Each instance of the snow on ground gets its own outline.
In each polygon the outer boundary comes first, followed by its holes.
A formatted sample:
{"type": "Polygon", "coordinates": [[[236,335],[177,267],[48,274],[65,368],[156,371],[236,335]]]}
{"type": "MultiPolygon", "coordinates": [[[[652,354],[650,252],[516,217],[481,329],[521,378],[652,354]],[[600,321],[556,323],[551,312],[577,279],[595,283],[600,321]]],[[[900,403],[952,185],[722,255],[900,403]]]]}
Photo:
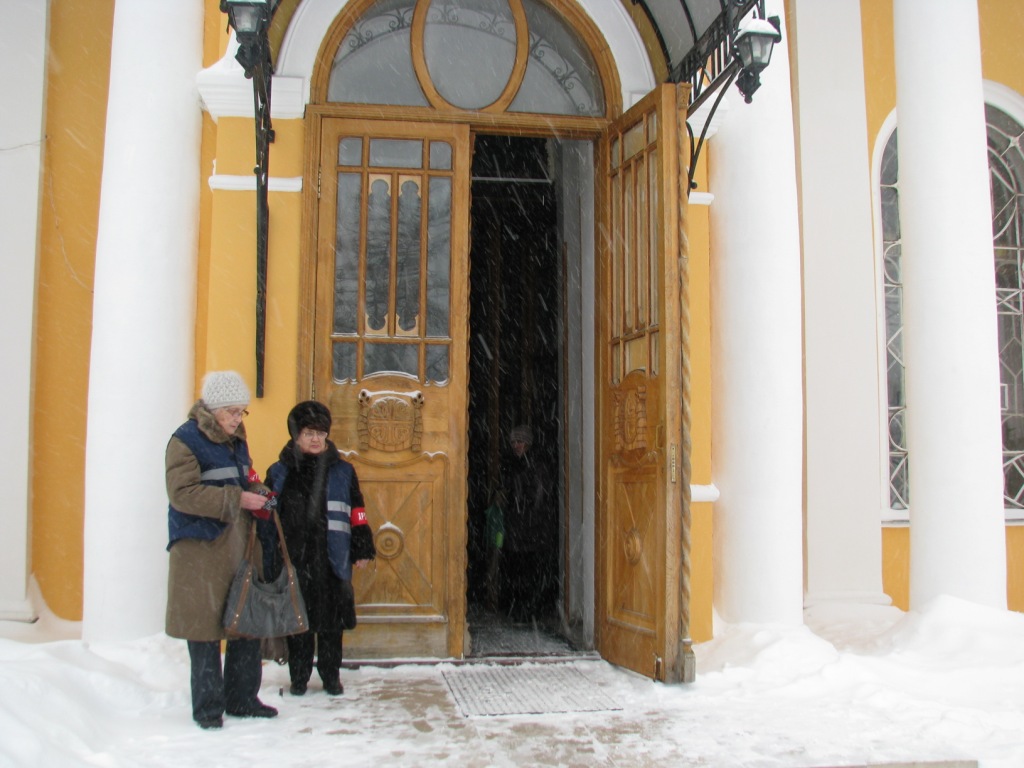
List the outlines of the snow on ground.
{"type": "Polygon", "coordinates": [[[826,606],[807,610],[805,626],[737,625],[721,628],[717,639],[697,646],[698,681],[686,686],[662,685],[597,660],[570,662],[621,705],[618,711],[464,718],[443,679],[444,665],[363,666],[343,673],[344,697],[325,697],[315,675],[305,698],[290,697],[286,667],[267,664],[261,697],[281,710],[274,721],[227,719],[223,731],[201,731],[190,720],[187,653],[184,642],[158,635],[126,643],[83,643],[77,626],[44,615],[34,626],[0,621],[0,716],[0,768],[99,766],[103,768],[426,765],[479,766],[561,765],[568,766],[849,766],[908,761],[977,760],[982,768],[1024,767],[1024,616],[942,597],[918,613],[874,606],[826,606]]]}

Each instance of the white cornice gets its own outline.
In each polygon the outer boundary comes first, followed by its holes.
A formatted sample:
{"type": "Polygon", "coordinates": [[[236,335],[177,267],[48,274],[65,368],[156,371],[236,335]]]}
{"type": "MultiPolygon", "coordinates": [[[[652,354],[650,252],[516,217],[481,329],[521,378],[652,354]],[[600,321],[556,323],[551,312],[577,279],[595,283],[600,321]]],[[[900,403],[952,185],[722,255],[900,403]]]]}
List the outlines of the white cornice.
{"type": "MultiPolygon", "coordinates": [[[[224,58],[197,74],[197,85],[204,107],[215,121],[223,116],[252,118],[254,114],[254,103],[252,82],[245,78],[243,70],[234,58],[237,47],[232,33],[224,58]]],[[[271,87],[271,118],[290,119],[302,118],[304,114],[306,83],[302,77],[273,76],[271,87]]]]}
{"type": "MultiPolygon", "coordinates": [[[[208,184],[211,190],[242,191],[254,191],[256,187],[256,175],[239,175],[213,174],[208,179],[208,184]]],[[[270,176],[268,180],[268,190],[272,192],[300,192],[302,188],[302,177],[278,177],[270,176]]]]}
{"type": "MultiPolygon", "coordinates": [[[[695,140],[699,139],[718,94],[712,94],[698,109],[695,113],[686,119],[693,133],[695,140]]],[[[730,109],[729,103],[731,94],[727,94],[722,100],[708,124],[705,139],[711,138],[722,125],[730,109]]]]}

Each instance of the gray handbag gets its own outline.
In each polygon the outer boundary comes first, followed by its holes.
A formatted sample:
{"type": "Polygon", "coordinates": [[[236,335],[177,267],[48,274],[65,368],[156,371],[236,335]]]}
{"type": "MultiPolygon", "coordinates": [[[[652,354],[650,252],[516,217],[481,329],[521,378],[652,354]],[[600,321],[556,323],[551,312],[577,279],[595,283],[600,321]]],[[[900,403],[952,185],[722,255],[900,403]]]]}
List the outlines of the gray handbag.
{"type": "Polygon", "coordinates": [[[251,524],[247,548],[239,565],[229,591],[222,624],[229,636],[255,638],[275,638],[302,633],[310,630],[305,603],[300,590],[295,570],[288,553],[278,512],[274,509],[273,514],[278,533],[278,541],[282,551],[284,564],[280,574],[271,582],[261,582],[253,560],[256,532],[256,523],[251,524]]]}

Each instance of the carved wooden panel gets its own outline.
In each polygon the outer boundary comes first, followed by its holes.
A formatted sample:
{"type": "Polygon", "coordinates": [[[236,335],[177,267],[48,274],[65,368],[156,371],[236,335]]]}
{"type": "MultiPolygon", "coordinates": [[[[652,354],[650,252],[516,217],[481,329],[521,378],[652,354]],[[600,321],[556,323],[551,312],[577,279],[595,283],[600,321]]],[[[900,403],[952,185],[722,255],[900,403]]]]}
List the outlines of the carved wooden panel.
{"type": "Polygon", "coordinates": [[[611,566],[607,574],[607,608],[609,619],[625,624],[633,628],[653,632],[655,628],[658,591],[659,558],[663,550],[657,539],[659,506],[656,469],[652,467],[644,470],[629,470],[613,473],[611,479],[611,493],[615,513],[608,530],[608,561],[611,566]]]}
{"type": "Polygon", "coordinates": [[[418,391],[405,393],[389,392],[374,392],[364,389],[359,392],[360,411],[358,429],[360,450],[372,448],[388,452],[405,450],[420,451],[423,427],[421,410],[425,401],[422,393],[418,391]]]}
{"type": "Polygon", "coordinates": [[[651,442],[648,435],[648,381],[642,370],[629,374],[620,386],[613,390],[613,394],[615,406],[614,423],[615,452],[622,458],[637,459],[649,449],[651,442]]]}
{"type": "Polygon", "coordinates": [[[377,559],[355,577],[356,600],[361,615],[439,615],[443,612],[445,590],[444,529],[447,515],[445,477],[448,462],[444,456],[423,456],[397,466],[387,466],[351,455],[350,459],[356,468],[377,550],[377,559]]]}

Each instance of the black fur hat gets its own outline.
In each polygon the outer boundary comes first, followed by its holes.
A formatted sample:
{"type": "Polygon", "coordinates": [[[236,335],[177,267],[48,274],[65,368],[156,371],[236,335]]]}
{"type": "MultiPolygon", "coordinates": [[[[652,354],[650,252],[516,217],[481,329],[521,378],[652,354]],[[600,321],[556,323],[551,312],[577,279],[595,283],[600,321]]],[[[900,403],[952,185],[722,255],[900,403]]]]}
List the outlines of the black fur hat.
{"type": "Polygon", "coordinates": [[[328,408],[320,402],[313,400],[299,402],[289,413],[287,419],[288,430],[292,439],[297,439],[302,429],[309,428],[314,430],[328,433],[331,431],[332,417],[328,408]]]}

